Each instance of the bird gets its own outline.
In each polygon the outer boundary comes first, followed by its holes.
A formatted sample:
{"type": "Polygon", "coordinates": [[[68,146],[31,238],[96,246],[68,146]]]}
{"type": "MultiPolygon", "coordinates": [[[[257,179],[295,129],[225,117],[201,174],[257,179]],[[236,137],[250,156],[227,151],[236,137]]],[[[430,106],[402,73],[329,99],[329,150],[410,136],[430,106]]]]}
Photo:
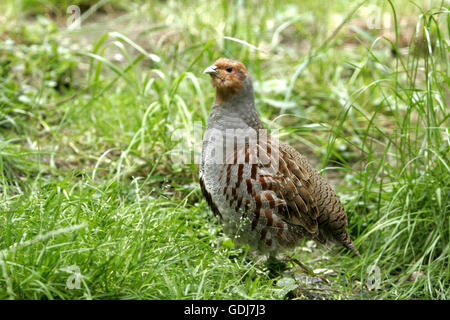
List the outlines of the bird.
{"type": "Polygon", "coordinates": [[[212,85],[216,90],[215,98],[207,119],[199,168],[199,184],[206,202],[223,226],[223,231],[233,239],[237,245],[249,245],[251,249],[259,253],[272,257],[286,250],[297,247],[303,239],[313,240],[324,245],[335,243],[343,246],[358,256],[361,255],[347,232],[348,223],[346,212],[333,187],[318,172],[302,154],[289,145],[270,135],[263,125],[256,110],[252,80],[244,64],[236,60],[221,57],[203,72],[210,76],[212,85]]]}

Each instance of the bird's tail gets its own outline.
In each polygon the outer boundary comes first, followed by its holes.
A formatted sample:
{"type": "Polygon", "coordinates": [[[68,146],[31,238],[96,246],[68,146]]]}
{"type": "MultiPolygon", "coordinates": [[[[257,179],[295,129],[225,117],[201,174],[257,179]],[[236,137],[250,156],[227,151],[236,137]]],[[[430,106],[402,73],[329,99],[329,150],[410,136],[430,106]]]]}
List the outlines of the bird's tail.
{"type": "Polygon", "coordinates": [[[351,251],[356,255],[359,257],[361,257],[361,256],[358,250],[353,243],[353,242],[350,237],[346,232],[345,235],[341,241],[340,241],[342,245],[351,251]]]}
{"type": "Polygon", "coordinates": [[[360,258],[361,256],[358,250],[353,243],[353,242],[348,234],[345,230],[340,232],[341,233],[332,233],[328,233],[324,232],[324,230],[319,229],[319,231],[314,239],[321,243],[325,245],[330,242],[336,243],[341,245],[351,251],[360,258]]]}

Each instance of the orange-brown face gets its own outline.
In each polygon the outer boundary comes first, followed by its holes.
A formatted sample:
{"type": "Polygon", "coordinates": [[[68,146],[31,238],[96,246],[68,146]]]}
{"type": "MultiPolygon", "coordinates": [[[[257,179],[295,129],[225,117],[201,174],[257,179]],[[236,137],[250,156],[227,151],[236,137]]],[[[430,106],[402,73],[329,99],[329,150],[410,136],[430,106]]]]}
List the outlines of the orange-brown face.
{"type": "Polygon", "coordinates": [[[216,97],[216,103],[220,104],[227,100],[239,92],[242,88],[244,84],[243,82],[247,75],[247,70],[245,66],[240,62],[231,60],[224,58],[220,58],[211,66],[206,69],[204,72],[210,74],[211,78],[212,85],[217,88],[216,97]]]}

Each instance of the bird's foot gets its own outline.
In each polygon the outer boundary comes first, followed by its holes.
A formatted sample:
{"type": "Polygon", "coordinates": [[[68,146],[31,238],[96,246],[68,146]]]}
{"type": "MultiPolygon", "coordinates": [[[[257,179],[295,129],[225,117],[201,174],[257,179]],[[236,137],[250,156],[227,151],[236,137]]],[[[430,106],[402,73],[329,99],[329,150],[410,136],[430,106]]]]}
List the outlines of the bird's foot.
{"type": "Polygon", "coordinates": [[[312,269],[307,266],[297,259],[289,256],[287,256],[287,259],[291,262],[297,265],[301,268],[303,272],[312,278],[320,279],[323,283],[330,283],[330,280],[324,276],[325,275],[315,273],[312,269]]]}

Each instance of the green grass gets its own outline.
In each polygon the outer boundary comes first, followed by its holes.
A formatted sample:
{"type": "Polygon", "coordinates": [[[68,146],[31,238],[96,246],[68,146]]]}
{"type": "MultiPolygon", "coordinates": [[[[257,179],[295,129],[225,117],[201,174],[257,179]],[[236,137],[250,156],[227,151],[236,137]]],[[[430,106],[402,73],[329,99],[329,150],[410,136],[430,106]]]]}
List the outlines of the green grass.
{"type": "Polygon", "coordinates": [[[350,1],[292,3],[271,1],[217,2],[212,11],[210,2],[157,1],[135,4],[103,0],[95,10],[87,11],[93,2],[81,1],[83,18],[81,30],[68,30],[66,9],[72,2],[3,1],[0,7],[4,13],[0,21],[0,299],[273,299],[308,298],[299,293],[295,267],[273,278],[260,258],[242,248],[235,248],[209,210],[197,183],[197,165],[175,161],[172,154],[177,147],[175,130],[190,129],[196,121],[204,124],[215,94],[202,70],[220,56],[243,60],[253,77],[258,110],[268,128],[280,130],[280,137],[302,151],[334,184],[349,216],[349,231],[363,257],[359,260],[337,248],[313,248],[306,242],[291,254],[313,268],[334,270],[324,295],[333,299],[450,299],[450,209],[449,72],[449,41],[450,19],[447,2],[367,1],[357,4],[350,1]],[[66,284],[74,265],[82,274],[79,288],[69,289],[66,284]],[[368,290],[372,267],[380,268],[380,288],[368,290]],[[259,50],[225,37],[239,39],[256,46],[259,50]],[[367,21],[379,22],[374,30],[367,27],[367,21]]]}

